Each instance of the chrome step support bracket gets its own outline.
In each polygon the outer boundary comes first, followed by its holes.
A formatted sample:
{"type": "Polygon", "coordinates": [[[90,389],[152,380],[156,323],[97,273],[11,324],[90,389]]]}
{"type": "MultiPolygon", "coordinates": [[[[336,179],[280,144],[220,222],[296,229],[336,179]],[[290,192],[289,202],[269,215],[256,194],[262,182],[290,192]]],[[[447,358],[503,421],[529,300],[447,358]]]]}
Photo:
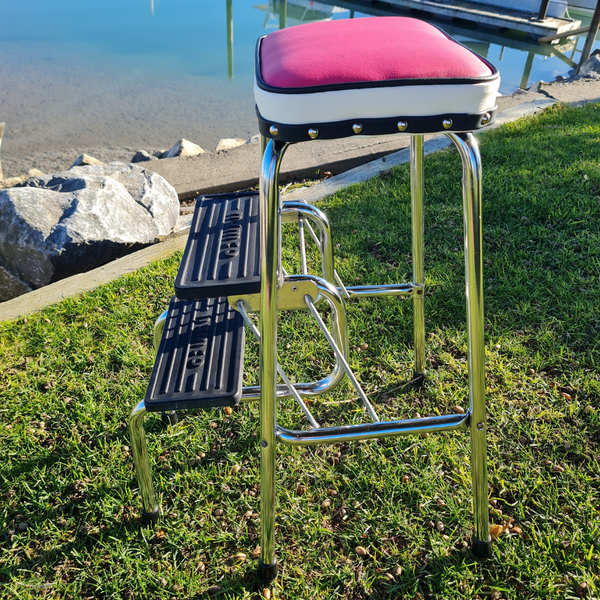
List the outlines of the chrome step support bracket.
{"type": "Polygon", "coordinates": [[[282,223],[297,223],[299,227],[301,257],[303,274],[307,274],[304,234],[304,227],[308,228],[315,243],[319,248],[321,256],[322,268],[322,277],[331,283],[335,283],[334,257],[333,244],[329,222],[325,213],[316,207],[305,202],[301,201],[288,201],[283,203],[282,214],[282,223]],[[314,223],[318,228],[320,236],[317,236],[310,225],[310,222],[314,223]]]}
{"type": "MultiPolygon", "coordinates": [[[[325,300],[331,308],[331,319],[333,326],[332,336],[345,359],[347,360],[349,350],[348,329],[345,304],[337,289],[330,283],[323,279],[308,275],[288,276],[279,291],[280,293],[285,289],[292,290],[296,286],[299,291],[305,289],[318,290],[318,294],[315,299],[312,293],[307,295],[315,300],[315,305],[325,300]]],[[[295,383],[294,388],[302,397],[314,397],[327,393],[337,386],[343,377],[345,371],[337,357],[332,372],[319,381],[307,383],[295,383]]],[[[243,389],[241,401],[246,402],[258,400],[260,396],[260,386],[248,386],[243,389]]],[[[287,385],[278,385],[276,389],[276,398],[288,398],[293,396],[287,385]]],[[[246,301],[246,297],[229,297],[230,304],[241,300],[246,301]]],[[[251,294],[250,305],[255,305],[256,300],[251,294]]],[[[306,309],[306,304],[303,297],[301,308],[306,309]]],[[[295,290],[292,294],[296,303],[297,299],[295,290]]]]}
{"type": "MultiPolygon", "coordinates": [[[[283,380],[290,393],[294,398],[309,421],[313,428],[319,428],[320,426],[310,411],[300,395],[279,364],[277,362],[277,372],[283,380]]],[[[241,314],[247,327],[249,328],[259,343],[260,343],[260,333],[248,315],[247,307],[244,306],[244,300],[239,300],[237,304],[237,309],[241,314]]]]}

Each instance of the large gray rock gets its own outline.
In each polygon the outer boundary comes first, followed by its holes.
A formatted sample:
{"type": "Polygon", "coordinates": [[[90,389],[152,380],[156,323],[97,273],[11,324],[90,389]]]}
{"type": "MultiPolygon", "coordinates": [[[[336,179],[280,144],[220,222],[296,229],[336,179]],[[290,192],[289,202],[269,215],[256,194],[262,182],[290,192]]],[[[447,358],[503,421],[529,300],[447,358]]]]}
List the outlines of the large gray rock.
{"type": "Polygon", "coordinates": [[[112,164],[76,167],[64,172],[29,179],[20,186],[0,192],[0,301],[6,300],[28,291],[79,272],[84,272],[159,240],[170,232],[176,224],[179,216],[179,202],[175,190],[160,176],[134,165],[112,164]]]}

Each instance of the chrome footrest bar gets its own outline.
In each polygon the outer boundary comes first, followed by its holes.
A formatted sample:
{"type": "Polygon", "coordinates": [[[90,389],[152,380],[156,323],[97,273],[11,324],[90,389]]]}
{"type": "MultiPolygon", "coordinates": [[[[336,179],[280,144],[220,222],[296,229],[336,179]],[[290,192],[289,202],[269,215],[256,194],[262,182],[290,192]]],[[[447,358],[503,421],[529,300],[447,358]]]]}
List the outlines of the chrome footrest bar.
{"type": "Polygon", "coordinates": [[[395,421],[391,421],[332,427],[301,431],[285,429],[277,425],[275,431],[277,439],[283,443],[294,446],[318,445],[401,436],[456,430],[464,430],[468,428],[470,413],[464,413],[395,421]]]}
{"type": "Polygon", "coordinates": [[[350,286],[343,288],[347,291],[349,298],[374,297],[403,295],[414,296],[419,296],[423,295],[424,286],[422,284],[406,283],[404,284],[391,284],[377,285],[355,286],[350,286]]]}

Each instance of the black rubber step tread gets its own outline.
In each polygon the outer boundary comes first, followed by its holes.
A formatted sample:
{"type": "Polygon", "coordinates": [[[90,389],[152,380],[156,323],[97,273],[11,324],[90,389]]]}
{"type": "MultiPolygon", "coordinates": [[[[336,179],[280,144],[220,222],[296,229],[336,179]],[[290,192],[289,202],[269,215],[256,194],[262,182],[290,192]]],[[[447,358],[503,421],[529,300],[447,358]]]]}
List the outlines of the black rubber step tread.
{"type": "Polygon", "coordinates": [[[191,301],[180,300],[174,297],[171,301],[163,333],[145,399],[146,409],[151,412],[238,405],[241,396],[245,329],[242,316],[230,306],[226,298],[214,298],[191,301]]]}
{"type": "Polygon", "coordinates": [[[195,299],[256,293],[260,292],[259,213],[259,197],[257,192],[249,192],[201,196],[197,201],[189,236],[175,283],[175,294],[182,299],[195,299]]]}

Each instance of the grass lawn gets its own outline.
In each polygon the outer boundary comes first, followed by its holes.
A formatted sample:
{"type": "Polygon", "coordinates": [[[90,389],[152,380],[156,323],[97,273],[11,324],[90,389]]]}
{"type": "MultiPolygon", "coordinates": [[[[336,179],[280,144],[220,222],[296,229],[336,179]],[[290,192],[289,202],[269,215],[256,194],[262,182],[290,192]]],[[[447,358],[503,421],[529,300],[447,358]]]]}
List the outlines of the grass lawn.
{"type": "MultiPolygon", "coordinates": [[[[466,549],[472,530],[469,435],[457,433],[308,448],[279,447],[277,552],[281,568],[270,597],[291,599],[370,598],[498,599],[599,597],[600,558],[600,104],[577,109],[557,108],[480,136],[484,169],[484,217],[490,522],[497,537],[492,560],[477,563],[466,549]]],[[[151,334],[154,318],[167,307],[180,255],[0,327],[0,598],[144,599],[268,598],[255,576],[259,521],[258,406],[245,404],[232,411],[189,412],[172,428],[152,414],[145,420],[154,480],[164,515],[156,529],[139,528],[140,503],[125,424],[132,407],[143,398],[152,364],[151,334]]],[[[410,301],[386,298],[350,302],[351,364],[384,419],[447,413],[466,403],[465,321],[460,160],[453,150],[426,158],[426,313],[428,378],[421,388],[411,384],[412,307],[410,301]]],[[[352,187],[320,203],[330,216],[337,249],[337,269],[346,284],[404,281],[411,275],[408,165],[367,183],[352,187]]],[[[330,366],[331,355],[314,325],[300,312],[283,319],[280,332],[280,361],[294,380],[306,380],[330,366]]],[[[345,383],[330,396],[312,403],[321,424],[364,419],[364,411],[346,399],[355,395],[345,383]]],[[[247,382],[257,380],[257,345],[248,335],[246,354],[247,382]]],[[[289,273],[300,269],[293,251],[294,234],[287,232],[284,257],[289,273]]],[[[287,426],[300,424],[299,411],[284,401],[279,420],[287,426]]]]}

